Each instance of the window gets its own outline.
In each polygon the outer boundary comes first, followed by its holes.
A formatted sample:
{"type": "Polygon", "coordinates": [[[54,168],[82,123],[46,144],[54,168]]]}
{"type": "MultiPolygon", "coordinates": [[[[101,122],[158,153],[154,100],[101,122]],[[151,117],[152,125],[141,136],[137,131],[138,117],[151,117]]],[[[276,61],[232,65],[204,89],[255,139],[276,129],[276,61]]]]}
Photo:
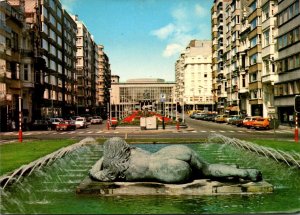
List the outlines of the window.
{"type": "Polygon", "coordinates": [[[53,15],[51,13],[50,16],[50,23],[54,26],[56,26],[56,21],[53,15]]]}
{"type": "Polygon", "coordinates": [[[256,36],[254,37],[250,40],[251,47],[253,47],[257,45],[257,37],[256,36]]]}
{"type": "Polygon", "coordinates": [[[60,23],[57,23],[57,28],[59,32],[62,32],[62,27],[60,23]]]}
{"type": "Polygon", "coordinates": [[[254,1],[249,7],[250,11],[248,12],[251,13],[257,8],[257,1],[254,1]]]}
{"type": "Polygon", "coordinates": [[[48,51],[48,42],[44,39],[42,39],[42,48],[48,51]]]}
{"type": "Polygon", "coordinates": [[[257,59],[258,55],[257,53],[251,56],[250,57],[250,65],[256,64],[257,63],[257,59]]]}
{"type": "Polygon", "coordinates": [[[42,32],[43,32],[48,35],[48,28],[47,24],[43,22],[42,25],[42,32]]]}
{"type": "Polygon", "coordinates": [[[268,46],[269,44],[269,39],[270,29],[266,30],[264,33],[263,31],[264,41],[264,46],[268,46]]]}
{"type": "Polygon", "coordinates": [[[242,75],[242,87],[246,87],[246,80],[245,75],[242,75]]]}
{"type": "Polygon", "coordinates": [[[44,5],[43,4],[42,11],[42,15],[47,18],[48,18],[48,12],[44,5]]]}
{"type": "Polygon", "coordinates": [[[24,64],[23,78],[25,81],[29,81],[29,65],[28,64],[24,64]]]}
{"type": "Polygon", "coordinates": [[[50,38],[54,40],[55,42],[56,40],[56,34],[51,28],[50,31],[50,38]]]}
{"type": "Polygon", "coordinates": [[[252,20],[250,24],[251,28],[251,30],[252,30],[257,27],[257,19],[258,21],[257,16],[256,18],[252,20]]]}
{"type": "Polygon", "coordinates": [[[269,19],[270,16],[269,15],[270,7],[269,9],[269,4],[267,4],[262,10],[262,21],[264,21],[268,19],[269,19]]]}

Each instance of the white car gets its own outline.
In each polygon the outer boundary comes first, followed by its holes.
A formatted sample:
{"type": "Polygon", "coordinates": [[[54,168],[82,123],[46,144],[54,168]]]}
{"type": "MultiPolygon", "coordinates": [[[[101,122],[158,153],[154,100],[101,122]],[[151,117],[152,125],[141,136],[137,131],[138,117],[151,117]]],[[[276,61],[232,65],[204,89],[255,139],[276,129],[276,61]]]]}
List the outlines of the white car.
{"type": "Polygon", "coordinates": [[[103,121],[101,117],[99,116],[94,116],[91,120],[91,124],[102,124],[103,121]]]}
{"type": "Polygon", "coordinates": [[[85,117],[78,117],[80,118],[76,118],[75,122],[76,128],[87,128],[87,122],[85,117]]]}

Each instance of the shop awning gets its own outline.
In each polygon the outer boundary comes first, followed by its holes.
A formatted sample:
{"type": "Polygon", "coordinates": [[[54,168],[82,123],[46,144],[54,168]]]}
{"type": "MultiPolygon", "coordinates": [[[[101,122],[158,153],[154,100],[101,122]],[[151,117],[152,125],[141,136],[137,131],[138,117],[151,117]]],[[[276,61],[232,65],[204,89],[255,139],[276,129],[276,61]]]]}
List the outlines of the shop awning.
{"type": "Polygon", "coordinates": [[[233,106],[232,108],[231,106],[231,111],[240,111],[239,107],[237,106],[233,106]]]}

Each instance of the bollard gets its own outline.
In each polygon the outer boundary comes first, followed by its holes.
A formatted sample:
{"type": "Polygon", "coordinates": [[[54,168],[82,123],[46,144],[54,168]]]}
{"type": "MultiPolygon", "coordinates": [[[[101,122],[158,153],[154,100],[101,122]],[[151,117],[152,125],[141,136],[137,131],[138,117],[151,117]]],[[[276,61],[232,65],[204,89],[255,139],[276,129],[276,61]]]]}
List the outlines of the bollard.
{"type": "Polygon", "coordinates": [[[176,125],[177,130],[179,130],[179,122],[177,120],[176,125]]]}
{"type": "Polygon", "coordinates": [[[110,130],[110,123],[108,119],[106,125],[107,123],[107,130],[110,130]]]}
{"type": "Polygon", "coordinates": [[[294,139],[297,144],[298,142],[298,114],[296,111],[295,122],[295,128],[294,139]]]}

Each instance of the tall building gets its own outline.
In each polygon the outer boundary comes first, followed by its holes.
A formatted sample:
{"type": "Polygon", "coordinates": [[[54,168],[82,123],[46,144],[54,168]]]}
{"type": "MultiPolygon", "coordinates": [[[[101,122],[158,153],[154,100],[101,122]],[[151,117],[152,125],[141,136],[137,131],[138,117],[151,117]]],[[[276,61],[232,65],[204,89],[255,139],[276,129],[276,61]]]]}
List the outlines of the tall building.
{"type": "Polygon", "coordinates": [[[110,100],[110,93],[109,89],[111,88],[111,72],[109,59],[107,55],[105,54],[104,50],[104,46],[100,45],[98,45],[98,56],[99,60],[98,69],[98,79],[97,88],[98,86],[97,95],[97,99],[99,106],[99,113],[100,113],[102,117],[106,118],[107,110],[107,104],[109,104],[110,100]]]}
{"type": "MultiPolygon", "coordinates": [[[[241,112],[249,115],[274,116],[280,119],[281,123],[286,123],[293,121],[294,109],[294,98],[299,92],[300,76],[299,69],[299,28],[300,24],[299,11],[299,0],[294,1],[260,0],[231,0],[229,1],[215,1],[212,10],[213,61],[213,92],[218,92],[218,95],[222,94],[222,87],[217,85],[224,80],[223,73],[226,75],[226,80],[227,96],[224,100],[225,110],[231,110],[236,104],[241,112]],[[219,13],[217,8],[222,8],[220,2],[227,3],[225,15],[226,23],[222,25],[226,32],[226,51],[222,61],[224,72],[219,74],[222,79],[218,78],[217,65],[218,50],[216,45],[218,41],[217,31],[221,24],[218,20],[219,13]]],[[[218,101],[222,100],[219,96],[218,101]]]]}
{"type": "Polygon", "coordinates": [[[213,110],[212,85],[212,77],[211,60],[212,62],[211,53],[212,45],[211,41],[193,40],[192,39],[184,52],[180,56],[176,63],[175,67],[176,71],[176,91],[175,96],[178,101],[188,109],[192,109],[213,110]]]}
{"type": "Polygon", "coordinates": [[[213,43],[212,50],[212,91],[214,102],[216,105],[216,110],[220,113],[224,113],[227,105],[227,82],[226,77],[224,71],[225,62],[223,58],[225,51],[225,45],[224,40],[226,36],[224,29],[225,17],[225,13],[227,6],[230,2],[230,0],[215,0],[211,10],[212,24],[212,45],[213,43]]]}
{"type": "Polygon", "coordinates": [[[96,74],[97,74],[96,70],[98,69],[96,64],[97,60],[98,51],[97,50],[98,48],[92,36],[83,22],[79,20],[77,16],[72,16],[73,20],[77,23],[77,43],[76,41],[77,48],[76,60],[77,80],[77,109],[79,115],[86,114],[95,114],[96,110],[96,74]]]}
{"type": "Polygon", "coordinates": [[[300,94],[300,25],[300,11],[299,0],[292,1],[282,0],[278,0],[278,11],[276,16],[277,18],[278,33],[277,42],[278,57],[275,61],[277,65],[278,76],[278,80],[274,84],[274,104],[277,109],[277,112],[281,123],[288,123],[289,121],[293,121],[294,109],[294,96],[300,94]]]}
{"type": "Polygon", "coordinates": [[[34,77],[33,72],[33,49],[31,41],[31,27],[25,23],[24,8],[24,1],[18,1],[19,5],[14,1],[10,2],[2,1],[0,3],[0,80],[0,131],[10,130],[11,122],[15,120],[17,127],[19,123],[19,108],[20,106],[23,114],[23,122],[27,123],[32,118],[32,97],[34,77]]]}

